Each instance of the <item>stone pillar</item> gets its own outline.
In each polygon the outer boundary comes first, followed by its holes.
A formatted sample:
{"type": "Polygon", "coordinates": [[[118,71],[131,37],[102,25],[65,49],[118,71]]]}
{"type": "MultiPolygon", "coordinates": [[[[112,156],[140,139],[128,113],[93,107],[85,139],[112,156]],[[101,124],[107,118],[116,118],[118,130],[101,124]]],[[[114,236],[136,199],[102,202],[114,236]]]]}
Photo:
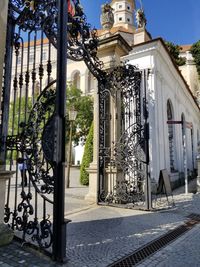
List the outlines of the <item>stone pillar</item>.
{"type": "Polygon", "coordinates": [[[6,182],[7,180],[11,178],[11,176],[16,172],[8,171],[0,171],[0,246],[2,246],[8,244],[12,241],[14,235],[12,230],[6,225],[4,223],[4,214],[5,200],[6,182]]]}
{"type": "Polygon", "coordinates": [[[98,202],[98,150],[99,130],[99,119],[98,121],[99,115],[99,96],[97,93],[97,91],[95,91],[94,94],[94,115],[93,122],[94,126],[93,145],[93,160],[88,169],[87,170],[89,174],[89,191],[85,198],[88,201],[92,201],[96,203],[98,202]]]}
{"type": "MultiPolygon", "coordinates": [[[[0,97],[1,95],[2,89],[1,85],[2,86],[3,66],[4,58],[5,47],[6,37],[7,18],[8,4],[8,0],[1,0],[0,3],[0,45],[1,43],[0,48],[0,97]]],[[[0,111],[1,109],[1,101],[0,103],[0,111]]]]}
{"type": "Polygon", "coordinates": [[[134,45],[146,42],[150,40],[151,40],[151,39],[149,35],[146,30],[147,29],[139,28],[141,29],[137,29],[134,35],[134,45]]]}
{"type": "Polygon", "coordinates": [[[6,185],[6,181],[14,174],[14,172],[8,171],[0,171],[0,223],[3,223],[4,214],[5,198],[6,185]]]}

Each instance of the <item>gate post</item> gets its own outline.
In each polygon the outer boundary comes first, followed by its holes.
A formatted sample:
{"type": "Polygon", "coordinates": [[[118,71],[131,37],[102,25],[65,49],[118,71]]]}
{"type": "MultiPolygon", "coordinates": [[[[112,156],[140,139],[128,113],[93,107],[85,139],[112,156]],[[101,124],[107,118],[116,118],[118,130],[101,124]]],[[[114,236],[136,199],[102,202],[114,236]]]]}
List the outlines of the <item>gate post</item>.
{"type": "Polygon", "coordinates": [[[146,176],[145,187],[145,205],[147,210],[151,210],[152,208],[151,189],[151,184],[149,170],[149,129],[148,116],[149,118],[147,103],[148,103],[147,98],[147,83],[148,73],[148,69],[147,69],[145,70],[144,70],[142,75],[143,77],[144,95],[143,105],[144,123],[144,134],[145,142],[144,146],[146,157],[146,173],[145,178],[146,176]]]}
{"type": "Polygon", "coordinates": [[[67,1],[65,0],[58,0],[58,27],[57,50],[57,77],[56,100],[55,132],[54,143],[54,150],[55,172],[54,198],[53,221],[53,257],[55,261],[62,262],[66,259],[66,225],[64,217],[65,206],[64,208],[65,200],[65,125],[66,103],[66,80],[67,46],[67,1]]]}
{"type": "Polygon", "coordinates": [[[0,134],[2,139],[0,155],[0,160],[1,164],[0,169],[4,170],[6,165],[5,159],[6,147],[5,140],[8,133],[9,110],[10,101],[11,85],[12,65],[13,45],[12,43],[14,34],[14,30],[15,26],[12,20],[9,16],[8,1],[4,0],[0,5],[0,10],[4,11],[6,15],[6,19],[3,13],[0,13],[0,17],[3,17],[0,20],[0,31],[4,33],[0,37],[0,42],[2,42],[2,51],[0,51],[0,96],[3,96],[3,100],[0,104],[0,109],[2,113],[0,120],[0,134]],[[3,61],[4,63],[4,73],[3,72],[3,61]],[[2,85],[3,83],[3,87],[1,87],[2,85]],[[4,74],[4,78],[3,75],[4,74]]]}

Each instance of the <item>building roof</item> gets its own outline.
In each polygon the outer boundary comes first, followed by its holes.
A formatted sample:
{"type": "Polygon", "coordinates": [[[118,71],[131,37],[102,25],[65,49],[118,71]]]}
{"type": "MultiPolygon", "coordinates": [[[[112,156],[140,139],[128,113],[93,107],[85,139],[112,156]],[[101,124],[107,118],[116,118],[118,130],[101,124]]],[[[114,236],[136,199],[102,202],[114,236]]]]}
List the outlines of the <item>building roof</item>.
{"type": "MultiPolygon", "coordinates": [[[[120,32],[131,34],[134,34],[136,31],[136,30],[132,27],[128,27],[128,28],[122,26],[118,26],[116,27],[112,27],[110,30],[100,29],[97,30],[97,34],[99,37],[107,33],[111,33],[112,35],[116,34],[120,32]]],[[[44,45],[49,43],[49,41],[46,37],[45,39],[44,37],[43,42],[44,45]]],[[[41,45],[41,39],[38,39],[36,42],[36,46],[41,45]]],[[[34,45],[34,41],[30,41],[30,47],[33,47],[34,45]]],[[[24,45],[25,48],[29,47],[28,46],[28,42],[25,42],[24,45]]],[[[137,31],[137,33],[138,31],[137,29],[137,31]]]]}
{"type": "MultiPolygon", "coordinates": [[[[38,39],[37,41],[36,39],[36,46],[41,45],[42,39],[38,39]]],[[[48,38],[44,38],[43,41],[44,46],[45,44],[49,44],[49,42],[48,38]]],[[[30,47],[34,47],[34,41],[30,41],[30,47]]],[[[24,48],[27,48],[29,43],[27,42],[24,43],[24,48]]]]}
{"type": "Polygon", "coordinates": [[[135,29],[130,27],[126,28],[122,26],[117,26],[119,27],[113,27],[109,30],[102,29],[98,29],[97,32],[98,36],[101,36],[109,32],[109,33],[114,34],[118,32],[123,32],[131,34],[135,33],[135,29]]]}
{"type": "Polygon", "coordinates": [[[192,46],[193,45],[188,44],[190,45],[180,45],[181,49],[182,48],[181,52],[183,52],[190,51],[190,50],[192,46]]]}

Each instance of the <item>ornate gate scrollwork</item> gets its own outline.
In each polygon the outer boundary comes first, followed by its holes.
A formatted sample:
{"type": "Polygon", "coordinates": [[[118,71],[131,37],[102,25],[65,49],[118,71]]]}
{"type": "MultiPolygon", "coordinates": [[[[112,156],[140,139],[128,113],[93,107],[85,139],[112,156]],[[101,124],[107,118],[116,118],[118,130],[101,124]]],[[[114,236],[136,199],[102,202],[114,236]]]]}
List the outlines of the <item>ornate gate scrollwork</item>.
{"type": "Polygon", "coordinates": [[[26,163],[30,181],[29,179],[28,191],[22,184],[22,190],[20,196],[21,200],[16,204],[16,208],[14,212],[10,209],[8,204],[6,204],[4,221],[8,223],[12,220],[12,227],[20,232],[23,232],[23,238],[30,235],[32,242],[36,243],[39,247],[47,249],[51,247],[53,240],[52,224],[49,215],[44,211],[43,219],[39,220],[37,216],[37,207],[32,204],[33,200],[33,195],[32,191],[35,191],[35,194],[39,194],[43,200],[44,208],[48,205],[53,204],[53,196],[55,176],[54,172],[53,153],[54,144],[52,143],[54,139],[54,118],[56,93],[55,86],[56,81],[53,81],[42,91],[31,111],[27,123],[21,124],[22,132],[17,136],[8,136],[6,142],[7,150],[12,151],[17,151],[17,155],[23,155],[24,158],[19,158],[22,164],[26,163]]]}
{"type": "Polygon", "coordinates": [[[2,96],[2,107],[0,131],[1,135],[1,152],[0,157],[3,163],[7,165],[7,169],[15,170],[16,175],[8,181],[5,211],[5,221],[24,242],[31,242],[53,254],[54,259],[62,261],[66,253],[64,236],[67,230],[63,227],[64,221],[64,195],[61,199],[58,191],[59,185],[64,184],[64,169],[59,172],[65,160],[63,150],[64,142],[63,133],[65,110],[65,97],[66,75],[65,71],[66,63],[66,58],[76,61],[84,61],[94,76],[98,77],[102,75],[102,65],[97,56],[98,39],[96,34],[96,30],[92,30],[87,21],[79,0],[74,1],[75,7],[75,14],[71,14],[67,7],[68,1],[54,0],[9,0],[8,25],[3,87],[2,96]],[[63,225],[62,233],[58,229],[57,225],[63,225]],[[62,142],[58,139],[62,131],[62,142]],[[59,207],[58,202],[63,204],[59,207]],[[68,16],[64,15],[68,12],[68,16]]]}
{"type": "Polygon", "coordinates": [[[100,81],[99,88],[99,122],[100,126],[99,137],[99,187],[99,201],[111,204],[128,204],[134,206],[143,206],[146,200],[145,191],[148,169],[148,133],[146,92],[145,85],[143,81],[144,77],[144,71],[141,71],[131,65],[124,65],[116,68],[108,72],[104,80],[100,81]]]}

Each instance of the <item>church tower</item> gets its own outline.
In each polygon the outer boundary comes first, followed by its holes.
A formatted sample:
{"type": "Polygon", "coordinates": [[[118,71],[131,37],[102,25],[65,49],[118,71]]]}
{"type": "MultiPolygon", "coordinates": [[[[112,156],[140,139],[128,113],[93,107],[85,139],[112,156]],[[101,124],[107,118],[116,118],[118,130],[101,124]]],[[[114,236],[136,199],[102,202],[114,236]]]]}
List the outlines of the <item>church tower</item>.
{"type": "Polygon", "coordinates": [[[112,0],[111,3],[111,7],[113,8],[114,18],[114,23],[113,27],[117,27],[121,26],[127,28],[135,28],[134,19],[135,4],[135,0],[112,0]]]}

